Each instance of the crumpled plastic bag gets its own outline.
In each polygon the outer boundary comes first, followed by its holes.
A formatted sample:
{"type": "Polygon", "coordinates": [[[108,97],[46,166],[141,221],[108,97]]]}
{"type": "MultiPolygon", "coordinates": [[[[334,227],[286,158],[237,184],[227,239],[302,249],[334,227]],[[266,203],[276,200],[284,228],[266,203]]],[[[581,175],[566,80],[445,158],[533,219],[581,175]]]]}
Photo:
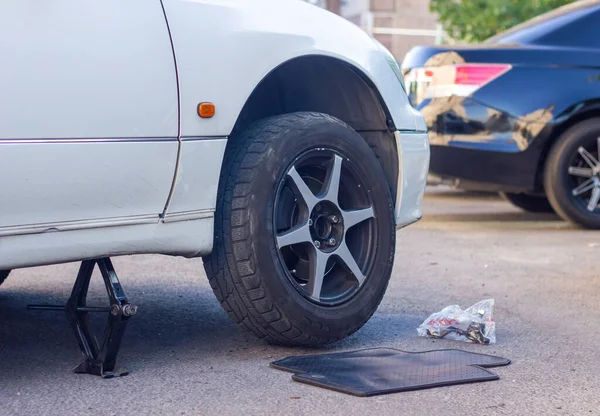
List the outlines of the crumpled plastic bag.
{"type": "Polygon", "coordinates": [[[441,312],[434,313],[421,324],[417,329],[419,336],[425,336],[457,340],[467,342],[485,344],[493,344],[496,342],[495,331],[495,322],[493,317],[494,299],[489,299],[478,302],[464,311],[457,305],[452,305],[445,308],[441,312]]]}

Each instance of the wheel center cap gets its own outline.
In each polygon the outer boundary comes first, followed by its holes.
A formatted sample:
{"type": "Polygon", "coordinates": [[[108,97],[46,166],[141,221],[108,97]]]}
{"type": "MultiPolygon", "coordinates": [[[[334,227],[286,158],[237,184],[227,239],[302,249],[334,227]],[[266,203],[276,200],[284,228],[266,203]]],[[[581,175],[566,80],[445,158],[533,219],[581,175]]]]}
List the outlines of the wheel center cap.
{"type": "Polygon", "coordinates": [[[333,225],[331,219],[327,216],[323,214],[319,214],[316,218],[313,223],[314,230],[316,235],[319,239],[327,239],[331,234],[333,230],[333,225]]]}
{"type": "Polygon", "coordinates": [[[334,251],[340,244],[343,240],[344,236],[344,232],[343,219],[341,211],[337,205],[328,201],[322,201],[316,205],[311,213],[309,222],[311,237],[316,248],[327,252],[334,251]]]}

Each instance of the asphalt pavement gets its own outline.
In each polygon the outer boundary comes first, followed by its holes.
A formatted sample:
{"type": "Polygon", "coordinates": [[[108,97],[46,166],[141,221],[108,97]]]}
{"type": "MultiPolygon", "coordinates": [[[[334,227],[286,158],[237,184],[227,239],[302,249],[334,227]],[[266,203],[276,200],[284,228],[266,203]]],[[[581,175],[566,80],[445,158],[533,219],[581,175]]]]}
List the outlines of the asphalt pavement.
{"type": "MultiPolygon", "coordinates": [[[[33,303],[61,303],[68,297],[78,264],[72,264],[15,271],[0,289],[0,415],[263,415],[267,414],[354,415],[600,415],[600,232],[579,230],[548,214],[526,214],[492,195],[459,193],[434,187],[426,193],[424,220],[399,232],[395,268],[389,289],[378,311],[362,330],[340,343],[315,350],[268,346],[231,322],[214,297],[206,279],[200,259],[190,260],[157,256],[138,256],[113,259],[126,293],[141,309],[130,321],[118,362],[132,372],[128,377],[107,380],[70,372],[81,361],[77,346],[62,313],[28,311],[24,306],[33,303]],[[494,369],[501,380],[366,398],[355,397],[294,382],[288,373],[269,368],[269,362],[289,355],[350,350],[372,347],[390,347],[410,351],[456,348],[511,358],[512,365],[494,369]],[[453,304],[467,307],[487,297],[496,299],[497,344],[486,346],[417,337],[416,327],[431,313],[453,304]]],[[[105,301],[100,277],[94,280],[91,303],[105,301]]]]}

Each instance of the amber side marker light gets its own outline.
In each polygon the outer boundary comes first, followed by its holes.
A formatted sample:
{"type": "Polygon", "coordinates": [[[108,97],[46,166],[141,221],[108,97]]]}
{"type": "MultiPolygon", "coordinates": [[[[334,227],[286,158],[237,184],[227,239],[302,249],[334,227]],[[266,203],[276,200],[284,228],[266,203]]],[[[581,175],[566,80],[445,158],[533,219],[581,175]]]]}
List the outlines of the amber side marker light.
{"type": "Polygon", "coordinates": [[[215,114],[215,106],[213,103],[207,102],[203,102],[199,104],[198,105],[197,109],[198,115],[202,118],[210,118],[214,116],[215,114]]]}

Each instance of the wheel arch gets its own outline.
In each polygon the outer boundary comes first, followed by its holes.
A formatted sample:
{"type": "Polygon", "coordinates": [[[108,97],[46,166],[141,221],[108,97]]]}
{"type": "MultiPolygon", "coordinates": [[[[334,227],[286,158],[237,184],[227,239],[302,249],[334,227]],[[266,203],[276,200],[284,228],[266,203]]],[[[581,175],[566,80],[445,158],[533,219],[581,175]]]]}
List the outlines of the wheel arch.
{"type": "Polygon", "coordinates": [[[395,128],[392,116],[380,93],[372,81],[363,71],[349,63],[334,57],[319,55],[303,55],[289,60],[279,65],[266,75],[257,85],[246,101],[234,125],[225,153],[226,158],[237,145],[236,140],[238,133],[257,121],[268,117],[302,111],[325,113],[341,120],[358,132],[369,145],[377,157],[386,175],[394,201],[397,193],[399,165],[397,146],[393,133],[395,128]]]}

